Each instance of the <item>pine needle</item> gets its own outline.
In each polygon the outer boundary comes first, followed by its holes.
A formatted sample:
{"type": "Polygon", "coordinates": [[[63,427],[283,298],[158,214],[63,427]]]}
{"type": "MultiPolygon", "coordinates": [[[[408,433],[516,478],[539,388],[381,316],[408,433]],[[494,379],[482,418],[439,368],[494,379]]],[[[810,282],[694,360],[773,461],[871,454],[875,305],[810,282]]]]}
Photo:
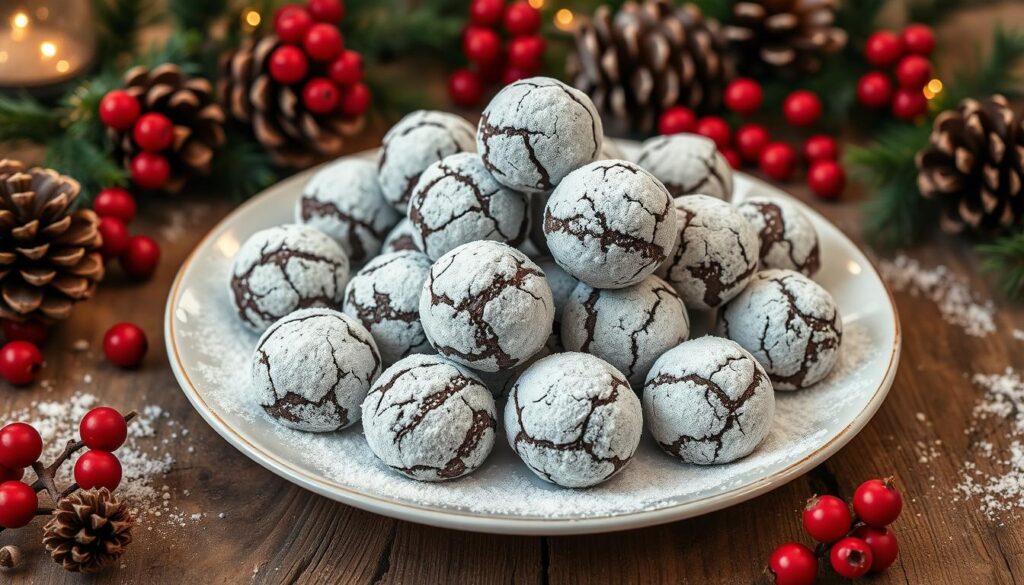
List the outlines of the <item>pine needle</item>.
{"type": "Polygon", "coordinates": [[[225,144],[217,150],[212,163],[211,173],[208,179],[196,179],[196,185],[205,184],[209,191],[228,195],[237,201],[248,198],[276,182],[285,174],[274,167],[266,151],[247,134],[241,132],[234,126],[228,126],[225,144]]]}
{"type": "Polygon", "coordinates": [[[982,256],[981,271],[995,277],[1001,289],[1007,297],[1018,301],[1024,299],[1024,233],[1020,232],[1004,236],[990,243],[978,245],[975,250],[982,256]]]}
{"type": "Polygon", "coordinates": [[[25,141],[43,144],[60,132],[60,113],[45,106],[35,99],[27,95],[11,96],[0,94],[0,141],[25,141]]]}
{"type": "Polygon", "coordinates": [[[88,205],[101,188],[117,185],[124,185],[127,181],[127,172],[104,151],[91,142],[79,139],[70,134],[64,134],[51,140],[47,145],[45,165],[73,178],[81,184],[82,194],[76,202],[79,207],[88,205]]]}

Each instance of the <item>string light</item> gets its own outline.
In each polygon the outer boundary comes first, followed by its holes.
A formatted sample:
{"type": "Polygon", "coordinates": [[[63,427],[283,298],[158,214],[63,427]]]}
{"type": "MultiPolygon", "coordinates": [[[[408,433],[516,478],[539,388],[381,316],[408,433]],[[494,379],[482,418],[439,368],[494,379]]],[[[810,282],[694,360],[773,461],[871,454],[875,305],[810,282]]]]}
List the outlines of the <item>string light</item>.
{"type": "Polygon", "coordinates": [[[572,11],[563,7],[555,13],[554,19],[554,23],[557,28],[564,31],[571,30],[573,26],[574,19],[574,15],[572,11]]]}
{"type": "Polygon", "coordinates": [[[253,9],[247,9],[244,13],[243,17],[246,25],[254,30],[260,24],[262,19],[260,13],[253,9]]]}
{"type": "Polygon", "coordinates": [[[55,68],[57,72],[62,73],[66,73],[70,69],[70,65],[68,61],[62,59],[56,62],[55,68]]]}
{"type": "Polygon", "coordinates": [[[23,12],[18,12],[14,14],[11,20],[12,26],[17,29],[22,29],[26,28],[29,24],[29,18],[27,14],[23,12]]]}
{"type": "Polygon", "coordinates": [[[542,10],[545,4],[545,0],[528,0],[528,4],[533,8],[537,10],[542,10]]]}
{"type": "Polygon", "coordinates": [[[925,86],[922,91],[925,97],[930,100],[935,98],[940,93],[943,91],[943,83],[938,79],[931,79],[925,86]]]}
{"type": "Polygon", "coordinates": [[[51,58],[56,55],[57,51],[57,47],[54,43],[47,41],[40,43],[39,49],[42,55],[46,58],[51,58]]]}

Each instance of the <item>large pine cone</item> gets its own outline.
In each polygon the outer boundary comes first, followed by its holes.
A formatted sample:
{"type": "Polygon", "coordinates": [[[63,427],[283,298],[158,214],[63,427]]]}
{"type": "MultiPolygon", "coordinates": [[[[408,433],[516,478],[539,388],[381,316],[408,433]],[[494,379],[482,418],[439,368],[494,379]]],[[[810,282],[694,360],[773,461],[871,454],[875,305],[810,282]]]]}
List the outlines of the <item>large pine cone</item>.
{"type": "Polygon", "coordinates": [[[919,152],[916,158],[918,170],[918,187],[923,197],[938,200],[943,209],[941,224],[944,230],[955,233],[970,229],[983,232],[1009,227],[1017,223],[1024,212],[1024,180],[1024,112],[1015,114],[1007,100],[1000,94],[982,102],[972,99],[963,100],[957,109],[944,111],[936,117],[930,138],[930,146],[919,152]]]}
{"type": "Polygon", "coordinates": [[[608,6],[600,6],[589,21],[585,21],[575,30],[577,52],[569,57],[567,70],[575,85],[590,95],[599,109],[603,112],[610,127],[629,127],[643,131],[651,130],[664,109],[679,104],[698,109],[717,109],[721,104],[724,87],[733,76],[733,66],[716,20],[705,18],[695,4],[686,4],[676,10],[667,0],[645,0],[641,3],[627,1],[613,17],[608,6]]]}
{"type": "MultiPolygon", "coordinates": [[[[136,97],[144,112],[155,112],[167,116],[174,125],[174,140],[167,152],[161,153],[167,158],[171,168],[170,178],[164,190],[178,192],[191,177],[209,175],[214,152],[225,142],[224,126],[225,112],[215,100],[211,83],[207,79],[187,76],[175,64],[163,64],[152,69],[142,66],[133,67],[124,74],[125,91],[136,97]]],[[[110,128],[108,133],[115,147],[115,154],[128,169],[131,159],[141,151],[132,139],[132,130],[120,131],[110,128]]]]}
{"type": "Polygon", "coordinates": [[[0,282],[0,316],[19,321],[30,319],[50,322],[67,318],[76,302],[90,298],[104,275],[104,264],[99,250],[103,239],[98,230],[99,219],[91,209],[70,211],[81,190],[78,182],[51,169],[34,168],[28,171],[20,161],[0,160],[0,282]]]}
{"type": "Polygon", "coordinates": [[[104,487],[74,493],[60,500],[44,528],[43,543],[51,557],[69,572],[93,573],[103,569],[123,554],[132,540],[131,531],[134,521],[126,503],[121,502],[104,487]]]}
{"type": "Polygon", "coordinates": [[[824,55],[840,51],[846,45],[847,35],[845,31],[834,26],[838,0],[757,0],[753,1],[738,1],[733,4],[731,21],[724,29],[726,37],[738,50],[741,66],[754,72],[762,70],[776,71],[790,76],[817,71],[820,67],[824,55]]]}
{"type": "Polygon", "coordinates": [[[362,130],[366,119],[362,116],[353,118],[337,113],[325,115],[312,113],[304,108],[301,95],[301,84],[283,85],[274,80],[269,73],[269,59],[274,50],[282,44],[276,35],[270,34],[261,38],[244,40],[236,51],[226,54],[222,61],[222,74],[218,85],[219,93],[230,115],[239,121],[251,125],[256,138],[270,154],[276,163],[285,166],[302,168],[337,157],[342,153],[345,138],[356,134],[362,130]]]}

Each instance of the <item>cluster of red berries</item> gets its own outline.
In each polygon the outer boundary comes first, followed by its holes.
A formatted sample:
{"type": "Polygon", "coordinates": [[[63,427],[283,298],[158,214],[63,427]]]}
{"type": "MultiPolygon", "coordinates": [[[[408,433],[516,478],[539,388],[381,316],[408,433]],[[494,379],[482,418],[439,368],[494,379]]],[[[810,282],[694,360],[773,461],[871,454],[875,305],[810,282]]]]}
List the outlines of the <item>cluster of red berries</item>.
{"type": "Polygon", "coordinates": [[[895,117],[904,120],[913,120],[926,113],[927,101],[924,90],[932,78],[932,65],[928,58],[935,48],[935,37],[931,28],[922,24],[911,24],[904,28],[899,35],[890,31],[877,31],[869,37],[865,46],[865,57],[872,66],[878,69],[861,76],[857,88],[857,96],[860,103],[872,109],[889,109],[895,117]],[[891,71],[898,87],[894,88],[892,79],[884,70],[891,71]]]}
{"type": "Polygon", "coordinates": [[[362,56],[357,52],[345,48],[342,35],[337,25],[344,17],[345,9],[341,0],[308,0],[306,5],[289,4],[277,9],[274,18],[274,31],[282,43],[269,57],[269,73],[274,80],[283,85],[301,85],[302,103],[309,112],[321,115],[340,113],[348,118],[364,114],[373,99],[368,88],[362,81],[364,74],[362,56]]]}
{"type": "Polygon", "coordinates": [[[902,509],[902,498],[890,479],[869,479],[856,489],[852,502],[854,515],[845,501],[835,496],[816,496],[808,501],[802,514],[803,525],[807,533],[819,543],[815,550],[797,542],[789,542],[778,547],[771,555],[768,567],[777,585],[811,585],[815,581],[818,571],[818,557],[827,555],[833,569],[839,576],[850,579],[860,578],[870,572],[881,572],[891,566],[898,556],[898,543],[890,525],[897,519],[902,509]]]}
{"type": "Polygon", "coordinates": [[[175,134],[173,121],[164,114],[156,112],[142,112],[142,106],[133,95],[124,90],[118,89],[106,93],[99,104],[99,116],[104,125],[119,131],[131,130],[133,142],[142,150],[130,160],[129,169],[133,182],[140,187],[146,189],[162,189],[170,179],[171,165],[164,154],[173,144],[175,134]]]}
{"type": "Polygon", "coordinates": [[[449,94],[454,103],[467,107],[477,105],[481,100],[485,81],[499,81],[504,85],[536,75],[540,72],[547,42],[538,34],[541,24],[541,12],[525,1],[515,2],[506,7],[504,0],[471,0],[470,5],[470,23],[462,34],[462,51],[473,68],[458,69],[449,78],[449,94]],[[502,28],[508,37],[504,47],[499,32],[502,28]]]}
{"type": "Polygon", "coordinates": [[[127,226],[136,215],[136,203],[131,193],[122,188],[110,187],[101,190],[93,201],[93,209],[100,218],[99,230],[103,240],[101,251],[106,260],[117,258],[124,272],[133,278],[142,280],[150,277],[155,271],[160,259],[160,249],[156,241],[145,235],[131,235],[127,226]]]}
{"type": "MultiPolygon", "coordinates": [[[[26,467],[30,467],[39,460],[43,450],[42,438],[34,427],[24,422],[15,422],[0,428],[0,527],[8,529],[19,528],[28,524],[36,514],[39,506],[38,497],[33,487],[21,481],[26,467]]],[[[118,459],[112,452],[121,446],[127,438],[127,421],[117,410],[107,407],[97,407],[87,412],[80,422],[79,430],[82,444],[89,449],[79,457],[74,466],[74,479],[80,488],[87,489],[103,487],[113,491],[119,484],[122,477],[122,468],[118,459]]]]}

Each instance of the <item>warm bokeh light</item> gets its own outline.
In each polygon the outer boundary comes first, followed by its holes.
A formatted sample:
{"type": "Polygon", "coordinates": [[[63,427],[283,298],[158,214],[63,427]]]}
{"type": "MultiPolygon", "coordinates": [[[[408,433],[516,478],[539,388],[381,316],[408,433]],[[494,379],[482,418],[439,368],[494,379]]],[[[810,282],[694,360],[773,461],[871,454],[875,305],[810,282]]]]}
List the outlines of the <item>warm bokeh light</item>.
{"type": "Polygon", "coordinates": [[[252,9],[250,9],[244,12],[244,21],[249,27],[254,28],[258,26],[261,22],[261,17],[260,13],[252,9]]]}
{"type": "Polygon", "coordinates": [[[535,9],[539,10],[543,8],[545,4],[545,0],[528,0],[528,4],[535,9]]]}
{"type": "Polygon", "coordinates": [[[62,59],[56,62],[55,68],[57,72],[62,73],[66,73],[70,69],[70,65],[68,61],[62,59]]]}
{"type": "Polygon", "coordinates": [[[561,30],[569,30],[572,28],[574,21],[574,15],[571,10],[563,8],[558,10],[555,14],[554,21],[555,26],[561,30]]]}
{"type": "Polygon", "coordinates": [[[29,18],[27,14],[23,12],[16,12],[12,18],[11,21],[13,27],[19,29],[23,29],[27,27],[29,23],[29,18]]]}
{"type": "Polygon", "coordinates": [[[922,90],[926,98],[930,100],[937,96],[937,95],[943,91],[943,83],[938,79],[931,79],[922,90]]]}
{"type": "Polygon", "coordinates": [[[6,63],[8,60],[9,56],[7,51],[0,51],[0,63],[6,63]]]}
{"type": "Polygon", "coordinates": [[[36,11],[36,18],[39,20],[45,20],[49,18],[50,13],[48,8],[44,6],[45,7],[39,7],[36,11]]]}
{"type": "Polygon", "coordinates": [[[42,55],[47,58],[51,58],[56,55],[57,51],[57,47],[54,43],[47,41],[41,43],[39,48],[42,55]]]}

